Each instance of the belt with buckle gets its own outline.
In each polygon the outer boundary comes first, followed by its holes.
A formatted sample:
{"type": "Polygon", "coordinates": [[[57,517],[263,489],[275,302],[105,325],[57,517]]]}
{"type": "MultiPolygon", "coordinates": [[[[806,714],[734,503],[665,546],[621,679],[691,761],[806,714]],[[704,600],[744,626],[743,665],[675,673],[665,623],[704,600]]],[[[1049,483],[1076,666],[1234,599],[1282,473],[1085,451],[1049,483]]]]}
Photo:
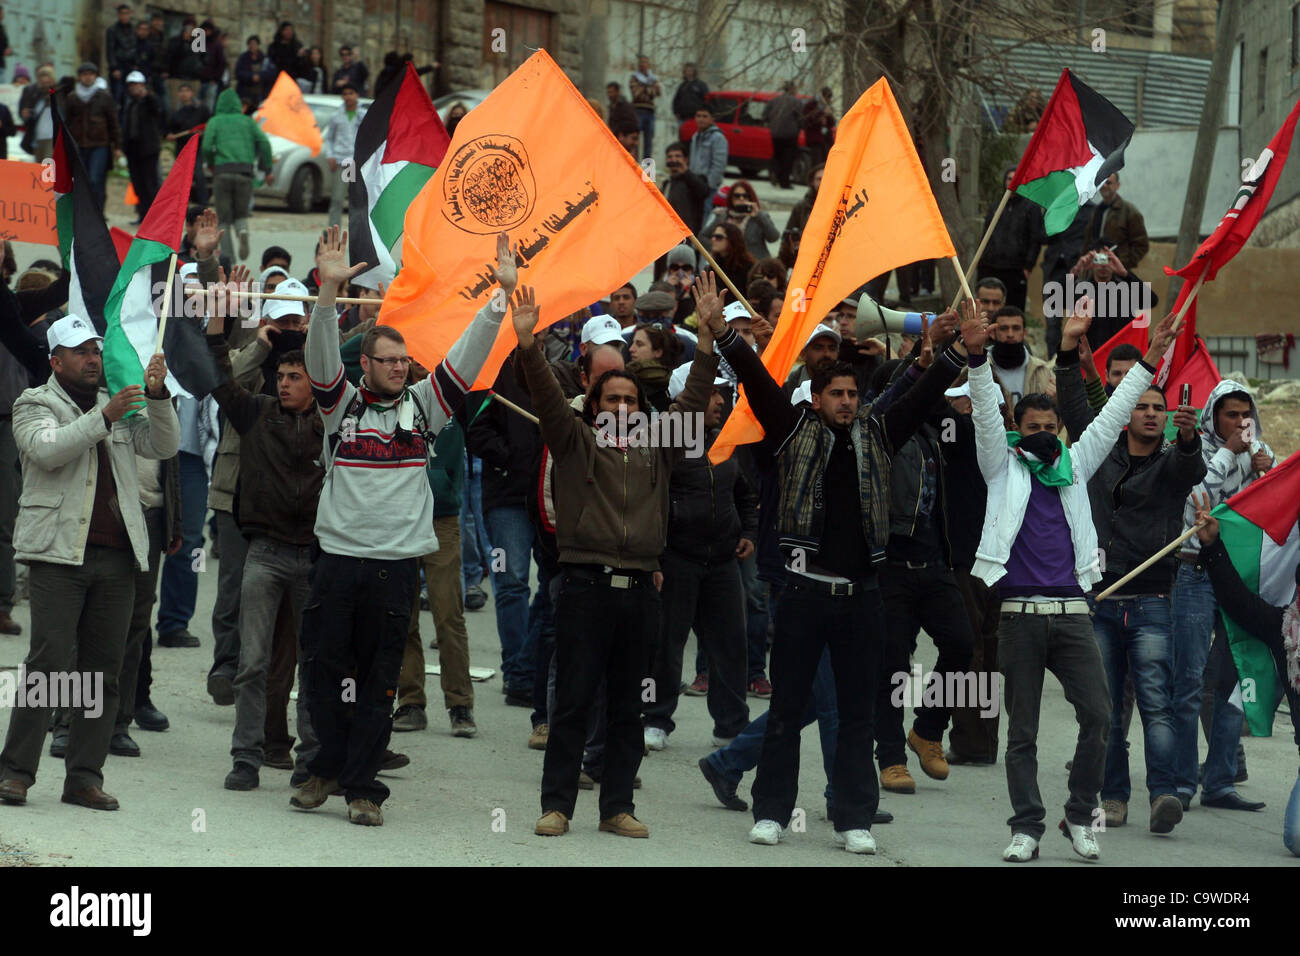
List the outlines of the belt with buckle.
{"type": "Polygon", "coordinates": [[[862,592],[865,588],[865,581],[835,582],[820,581],[795,573],[789,573],[786,584],[787,589],[801,589],[832,597],[849,597],[862,592]]]}
{"type": "Polygon", "coordinates": [[[1039,602],[1004,600],[1001,604],[1001,612],[1006,613],[1045,614],[1089,614],[1089,606],[1087,601],[1083,599],[1067,599],[1065,600],[1039,602]]]}
{"type": "Polygon", "coordinates": [[[915,562],[910,560],[894,559],[889,559],[886,564],[893,567],[904,568],[912,570],[919,570],[931,567],[934,562],[925,562],[927,561],[915,562]]]}
{"type": "Polygon", "coordinates": [[[612,568],[607,566],[589,565],[570,565],[565,569],[567,573],[579,579],[594,583],[603,584],[616,589],[626,589],[645,586],[652,583],[652,573],[638,570],[612,568]]]}
{"type": "Polygon", "coordinates": [[[1200,552],[1179,552],[1177,556],[1180,561],[1189,565],[1196,566],[1200,560],[1200,552]]]}

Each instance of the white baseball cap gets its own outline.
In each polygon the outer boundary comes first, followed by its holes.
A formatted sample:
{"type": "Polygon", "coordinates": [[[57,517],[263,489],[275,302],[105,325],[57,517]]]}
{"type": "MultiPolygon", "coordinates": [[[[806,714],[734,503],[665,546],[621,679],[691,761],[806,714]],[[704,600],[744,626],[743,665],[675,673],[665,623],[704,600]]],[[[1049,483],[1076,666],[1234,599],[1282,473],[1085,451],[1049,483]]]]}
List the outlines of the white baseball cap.
{"type": "Polygon", "coordinates": [[[181,265],[178,271],[178,275],[183,285],[188,280],[198,281],[198,266],[196,262],[189,262],[181,265]]]}
{"type": "MultiPolygon", "coordinates": [[[[263,299],[262,304],[262,316],[268,319],[277,319],[289,316],[298,316],[302,315],[310,303],[291,300],[275,299],[263,299]]],[[[298,295],[305,296],[310,294],[305,285],[299,279],[289,278],[283,281],[276,287],[275,294],[298,295]]]]}
{"type": "Polygon", "coordinates": [[[807,380],[798,386],[794,391],[791,397],[791,404],[797,406],[803,403],[811,403],[811,380],[807,380]]]}
{"type": "Polygon", "coordinates": [[[811,330],[805,344],[804,348],[811,344],[815,339],[821,336],[828,336],[834,339],[837,345],[842,342],[842,335],[836,327],[825,325],[818,325],[811,330]]]}
{"type": "Polygon", "coordinates": [[[134,83],[138,83],[143,84],[147,82],[144,74],[137,70],[132,70],[126,77],[125,82],[129,84],[134,83]]]}
{"type": "Polygon", "coordinates": [[[94,329],[90,322],[76,315],[69,315],[51,324],[47,331],[47,342],[51,353],[56,347],[73,348],[95,339],[102,345],[103,340],[94,329]]]}
{"type": "Polygon", "coordinates": [[[732,302],[725,307],[723,313],[724,321],[728,323],[739,318],[751,318],[751,313],[746,303],[742,302],[732,302]]]}
{"type": "MultiPolygon", "coordinates": [[[[669,398],[675,400],[684,390],[692,362],[687,362],[677,367],[670,376],[668,390],[669,398]]],[[[714,377],[714,387],[729,387],[732,383],[724,377],[714,377]]]]}
{"type": "Polygon", "coordinates": [[[610,316],[597,316],[588,320],[583,326],[580,339],[582,343],[599,345],[623,342],[622,328],[618,320],[610,316]]]}
{"type": "Polygon", "coordinates": [[[944,394],[946,398],[970,397],[970,386],[969,381],[957,387],[945,390],[944,394]]]}

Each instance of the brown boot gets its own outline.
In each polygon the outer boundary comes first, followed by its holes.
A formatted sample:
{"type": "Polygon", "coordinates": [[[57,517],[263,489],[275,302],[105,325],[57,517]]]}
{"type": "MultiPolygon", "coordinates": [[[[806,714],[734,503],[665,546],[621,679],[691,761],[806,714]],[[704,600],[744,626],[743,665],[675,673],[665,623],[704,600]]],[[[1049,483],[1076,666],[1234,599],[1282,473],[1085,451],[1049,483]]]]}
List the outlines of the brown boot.
{"type": "Polygon", "coordinates": [[[908,746],[919,758],[923,772],[932,779],[945,780],[949,774],[949,768],[941,741],[932,741],[918,736],[914,730],[910,730],[908,735],[907,742],[908,746]]]}
{"type": "Polygon", "coordinates": [[[290,800],[291,806],[302,809],[315,809],[324,804],[329,796],[342,792],[338,780],[325,780],[319,777],[313,776],[294,793],[290,800]]]}
{"type": "Polygon", "coordinates": [[[648,838],[649,832],[647,826],[628,813],[621,813],[609,819],[601,821],[598,828],[600,832],[610,832],[620,836],[635,838],[648,838]]]}
{"type": "Polygon", "coordinates": [[[23,632],[21,626],[11,618],[9,612],[0,612],[0,634],[13,635],[19,635],[23,632]]]}
{"type": "Polygon", "coordinates": [[[348,803],[349,821],[354,824],[368,826],[383,826],[383,816],[380,807],[369,800],[359,799],[348,803]]]}
{"type": "Polygon", "coordinates": [[[535,834],[542,836],[559,836],[569,831],[569,822],[567,817],[559,811],[549,811],[540,818],[535,828],[535,834]]]}
{"type": "Polygon", "coordinates": [[[883,768],[880,772],[881,787],[890,792],[910,794],[915,793],[915,782],[904,764],[899,764],[883,768]]]}
{"type": "Polygon", "coordinates": [[[21,805],[25,803],[28,789],[27,785],[15,779],[0,780],[0,800],[13,805],[21,805]]]}
{"type": "Polygon", "coordinates": [[[61,797],[62,802],[78,805],[92,809],[107,811],[115,811],[119,809],[119,803],[115,798],[107,794],[99,787],[91,786],[75,792],[65,792],[61,797]]]}

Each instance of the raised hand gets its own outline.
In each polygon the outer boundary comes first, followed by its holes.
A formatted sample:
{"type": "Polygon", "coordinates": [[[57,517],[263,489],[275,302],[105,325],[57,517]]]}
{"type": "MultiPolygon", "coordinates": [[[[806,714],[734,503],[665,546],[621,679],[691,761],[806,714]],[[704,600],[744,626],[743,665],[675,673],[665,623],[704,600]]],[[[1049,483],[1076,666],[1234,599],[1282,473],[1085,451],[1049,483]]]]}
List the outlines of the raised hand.
{"type": "Polygon", "coordinates": [[[1173,424],[1178,430],[1182,441],[1186,443],[1191,441],[1195,435],[1199,411],[1192,406],[1179,406],[1173,417],[1173,424]]]}
{"type": "Polygon", "coordinates": [[[1210,514],[1211,509],[1209,495],[1194,492],[1191,497],[1196,510],[1196,518],[1197,536],[1204,546],[1209,546],[1219,539],[1219,525],[1217,519],[1210,514]]]}
{"type": "MultiPolygon", "coordinates": [[[[760,352],[765,349],[774,332],[774,328],[768,320],[762,317],[755,317],[751,319],[751,329],[760,352]]],[[[881,351],[883,355],[883,347],[881,351]]]]}
{"type": "Polygon", "coordinates": [[[960,318],[956,312],[951,310],[935,316],[930,320],[929,334],[935,346],[942,346],[950,340],[958,328],[960,318]]]}
{"type": "Polygon", "coordinates": [[[934,349],[931,334],[931,321],[928,313],[923,313],[921,320],[921,342],[917,365],[922,368],[928,368],[932,363],[934,355],[934,349]]]}
{"type": "Polygon", "coordinates": [[[337,295],[337,289],[346,284],[356,275],[368,268],[368,264],[363,262],[355,265],[348,265],[348,233],[337,224],[326,230],[323,237],[321,249],[317,256],[317,267],[322,291],[328,283],[337,295]]]}
{"type": "Polygon", "coordinates": [[[209,207],[197,218],[195,235],[192,243],[196,258],[203,259],[209,258],[217,249],[224,230],[219,227],[219,219],[213,208],[209,207]]]}
{"type": "Polygon", "coordinates": [[[1175,327],[1175,313],[1170,312],[1151,333],[1149,348],[1144,358],[1147,364],[1153,367],[1158,363],[1177,334],[1175,327]]]}
{"type": "Polygon", "coordinates": [[[156,399],[166,397],[168,393],[165,384],[167,370],[163,353],[159,352],[153,355],[145,371],[145,378],[148,387],[145,392],[146,397],[156,399]]]}
{"type": "Polygon", "coordinates": [[[966,315],[961,324],[961,332],[962,344],[969,354],[982,354],[991,335],[992,326],[988,322],[985,314],[971,315],[972,310],[967,310],[966,315]]]}
{"type": "Polygon", "coordinates": [[[1061,349],[1067,351],[1074,349],[1080,340],[1084,338],[1091,324],[1094,310],[1092,299],[1085,297],[1077,302],[1070,316],[1065,320],[1062,331],[1061,349]]]}
{"type": "Polygon", "coordinates": [[[707,270],[696,278],[691,290],[696,305],[699,327],[703,328],[705,323],[709,324],[714,336],[721,335],[724,330],[723,313],[723,296],[718,292],[716,276],[711,271],[707,270]]]}
{"type": "Polygon", "coordinates": [[[523,285],[515,294],[513,302],[512,319],[519,345],[524,348],[531,348],[535,341],[534,332],[540,320],[540,312],[536,303],[535,289],[523,285]]]}
{"type": "Polygon", "coordinates": [[[1088,380],[1099,380],[1100,376],[1096,366],[1091,348],[1087,338],[1084,336],[1078,340],[1078,351],[1080,358],[1081,367],[1085,375],[1088,380]]]}
{"type": "Polygon", "coordinates": [[[515,290],[518,280],[516,258],[511,248],[508,234],[502,231],[497,238],[497,263],[493,270],[494,277],[504,292],[507,300],[515,290]]]}

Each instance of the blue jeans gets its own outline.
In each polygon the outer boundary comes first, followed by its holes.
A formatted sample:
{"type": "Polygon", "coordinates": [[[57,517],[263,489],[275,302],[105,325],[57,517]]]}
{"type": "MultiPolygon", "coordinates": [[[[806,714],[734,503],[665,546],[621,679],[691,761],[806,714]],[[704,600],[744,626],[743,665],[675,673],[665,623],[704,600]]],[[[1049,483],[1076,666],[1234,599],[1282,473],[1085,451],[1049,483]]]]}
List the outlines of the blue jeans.
{"type": "Polygon", "coordinates": [[[101,212],[104,208],[106,196],[106,180],[111,154],[108,146],[82,148],[82,155],[93,195],[101,212]]]}
{"type": "MultiPolygon", "coordinates": [[[[828,811],[833,809],[833,792],[832,783],[838,722],[834,676],[831,666],[829,650],[824,650],[816,670],[812,687],[812,695],[804,715],[801,729],[817,720],[819,727],[824,769],[827,781],[825,795],[828,811]]],[[[768,712],[766,711],[748,725],[730,744],[708,755],[707,759],[733,788],[739,785],[744,773],[757,766],[768,721],[768,712]]]]}
{"type": "MultiPolygon", "coordinates": [[[[491,563],[491,572],[498,634],[501,647],[503,680],[508,688],[532,694],[535,668],[534,634],[529,630],[530,556],[535,543],[535,531],[524,506],[505,506],[490,509],[485,516],[489,537],[503,553],[503,561],[494,557],[491,563]]],[[[539,589],[539,602],[544,600],[539,589]]]]}
{"type": "Polygon", "coordinates": [[[1170,602],[1166,596],[1149,596],[1092,602],[1094,634],[1100,650],[1112,702],[1111,718],[1101,799],[1128,802],[1131,792],[1123,717],[1125,676],[1132,673],[1137,705],[1142,720],[1149,800],[1175,793],[1173,766],[1175,747],[1171,702],[1173,663],[1170,602]]]}
{"type": "Polygon", "coordinates": [[[182,451],[179,455],[182,522],[182,546],[176,554],[167,556],[163,564],[157,630],[160,637],[186,629],[195,611],[197,588],[196,567],[202,567],[203,527],[207,511],[208,475],[202,456],[182,451]]]}
{"type": "Polygon", "coordinates": [[[758,579],[756,556],[752,554],[740,563],[743,586],[746,594],[748,682],[766,677],[767,637],[769,619],[768,584],[758,579]]]}
{"type": "Polygon", "coordinates": [[[461,525],[462,571],[465,591],[479,584],[489,571],[488,562],[492,550],[485,527],[482,510],[481,473],[481,463],[479,459],[467,456],[461,511],[461,525]]]}
{"type": "MultiPolygon", "coordinates": [[[[1215,629],[1217,603],[1209,577],[1202,569],[1180,562],[1176,575],[1172,599],[1174,671],[1172,700],[1175,737],[1174,779],[1177,792],[1190,798],[1197,792],[1199,771],[1198,767],[1199,719],[1205,670],[1215,629]]],[[[1211,725],[1204,794],[1213,798],[1234,789],[1232,782],[1236,774],[1236,754],[1240,731],[1241,711],[1228,703],[1228,695],[1216,691],[1214,713],[1211,725]]]]}
{"type": "Polygon", "coordinates": [[[1291,793],[1285,813],[1283,838],[1285,846],[1295,855],[1300,857],[1300,777],[1298,777],[1291,793]]]}
{"type": "Polygon", "coordinates": [[[643,157],[653,157],[653,144],[655,125],[655,114],[653,110],[636,109],[637,119],[640,132],[640,142],[643,157]]]}

